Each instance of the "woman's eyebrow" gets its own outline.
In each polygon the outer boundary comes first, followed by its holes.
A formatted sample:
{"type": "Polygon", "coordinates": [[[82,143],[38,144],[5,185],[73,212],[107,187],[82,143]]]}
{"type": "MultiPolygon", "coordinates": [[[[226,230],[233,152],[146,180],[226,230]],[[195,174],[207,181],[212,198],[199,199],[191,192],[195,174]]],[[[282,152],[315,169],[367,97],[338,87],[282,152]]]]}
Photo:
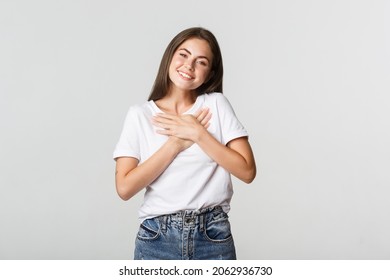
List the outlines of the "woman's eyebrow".
{"type": "MultiPolygon", "coordinates": [[[[182,50],[186,52],[191,55],[193,54],[189,51],[189,50],[185,48],[182,48],[178,50],[182,50]]],[[[198,58],[203,58],[209,61],[210,61],[208,57],[204,56],[198,56],[198,58]]]]}

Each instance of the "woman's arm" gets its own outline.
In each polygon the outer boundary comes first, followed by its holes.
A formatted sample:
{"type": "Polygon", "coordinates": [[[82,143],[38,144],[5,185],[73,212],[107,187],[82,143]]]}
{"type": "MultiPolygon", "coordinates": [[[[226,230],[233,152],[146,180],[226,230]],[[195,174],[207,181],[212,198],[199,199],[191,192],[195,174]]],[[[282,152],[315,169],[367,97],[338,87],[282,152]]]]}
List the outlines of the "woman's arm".
{"type": "Polygon", "coordinates": [[[252,150],[247,137],[236,138],[232,140],[225,146],[214,138],[205,128],[200,134],[196,142],[208,156],[233,175],[248,184],[252,182],[256,175],[256,166],[252,150]]]}
{"type": "Polygon", "coordinates": [[[115,175],[117,194],[124,200],[128,200],[145,187],[155,180],[170,164],[181,150],[184,150],[191,141],[184,142],[175,137],[169,137],[168,140],[161,148],[142,164],[138,165],[138,159],[130,157],[121,157],[116,160],[116,175],[115,175]]]}
{"type": "MultiPolygon", "coordinates": [[[[147,186],[160,176],[180,152],[190,147],[193,143],[193,141],[179,138],[174,136],[170,136],[164,145],[159,148],[151,157],[141,164],[140,165],[138,159],[131,157],[119,157],[116,161],[116,173],[115,177],[117,193],[124,200],[128,200],[145,187],[147,186]]],[[[209,121],[212,115],[206,110],[200,110],[193,116],[201,126],[207,128],[209,125],[209,121]]]]}
{"type": "Polygon", "coordinates": [[[243,137],[231,140],[226,146],[217,140],[208,132],[206,128],[201,125],[197,119],[190,115],[175,116],[166,114],[160,114],[154,118],[155,125],[164,129],[160,130],[157,130],[158,133],[177,137],[190,140],[198,144],[207,155],[229,172],[244,182],[249,183],[253,181],[256,175],[256,166],[252,150],[247,137],[243,137]]]}

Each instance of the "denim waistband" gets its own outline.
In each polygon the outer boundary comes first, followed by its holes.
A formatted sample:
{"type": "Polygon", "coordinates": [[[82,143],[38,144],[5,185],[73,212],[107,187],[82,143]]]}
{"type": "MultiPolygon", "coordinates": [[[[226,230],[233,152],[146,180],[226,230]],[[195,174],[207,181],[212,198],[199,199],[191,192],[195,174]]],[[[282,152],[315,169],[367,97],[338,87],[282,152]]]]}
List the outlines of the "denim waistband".
{"type": "Polygon", "coordinates": [[[164,215],[157,217],[160,222],[162,231],[166,231],[167,224],[170,224],[174,226],[185,227],[194,227],[199,225],[201,231],[203,231],[205,224],[208,219],[208,216],[211,216],[217,213],[222,213],[223,211],[222,206],[211,207],[202,209],[194,210],[185,210],[181,211],[171,214],[164,215]]]}

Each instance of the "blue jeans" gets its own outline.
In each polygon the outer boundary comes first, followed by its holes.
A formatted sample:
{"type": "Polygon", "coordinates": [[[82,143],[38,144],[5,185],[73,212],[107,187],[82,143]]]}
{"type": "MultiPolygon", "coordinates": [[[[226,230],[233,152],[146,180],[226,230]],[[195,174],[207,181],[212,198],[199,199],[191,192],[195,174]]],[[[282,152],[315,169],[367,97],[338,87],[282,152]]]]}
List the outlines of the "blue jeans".
{"type": "Polygon", "coordinates": [[[181,211],[175,214],[165,215],[146,220],[140,225],[135,244],[134,260],[207,260],[218,259],[235,260],[236,256],[234,243],[227,214],[223,211],[221,207],[215,207],[199,210],[189,210],[181,211]]]}

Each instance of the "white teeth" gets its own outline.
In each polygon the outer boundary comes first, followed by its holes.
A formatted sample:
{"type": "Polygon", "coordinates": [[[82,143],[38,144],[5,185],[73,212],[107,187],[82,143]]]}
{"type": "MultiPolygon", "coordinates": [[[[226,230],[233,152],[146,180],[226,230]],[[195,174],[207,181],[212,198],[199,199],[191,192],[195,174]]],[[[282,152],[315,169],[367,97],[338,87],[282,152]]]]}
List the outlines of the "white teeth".
{"type": "Polygon", "coordinates": [[[181,72],[179,72],[180,75],[186,78],[191,79],[192,79],[192,77],[185,73],[181,72]]]}

